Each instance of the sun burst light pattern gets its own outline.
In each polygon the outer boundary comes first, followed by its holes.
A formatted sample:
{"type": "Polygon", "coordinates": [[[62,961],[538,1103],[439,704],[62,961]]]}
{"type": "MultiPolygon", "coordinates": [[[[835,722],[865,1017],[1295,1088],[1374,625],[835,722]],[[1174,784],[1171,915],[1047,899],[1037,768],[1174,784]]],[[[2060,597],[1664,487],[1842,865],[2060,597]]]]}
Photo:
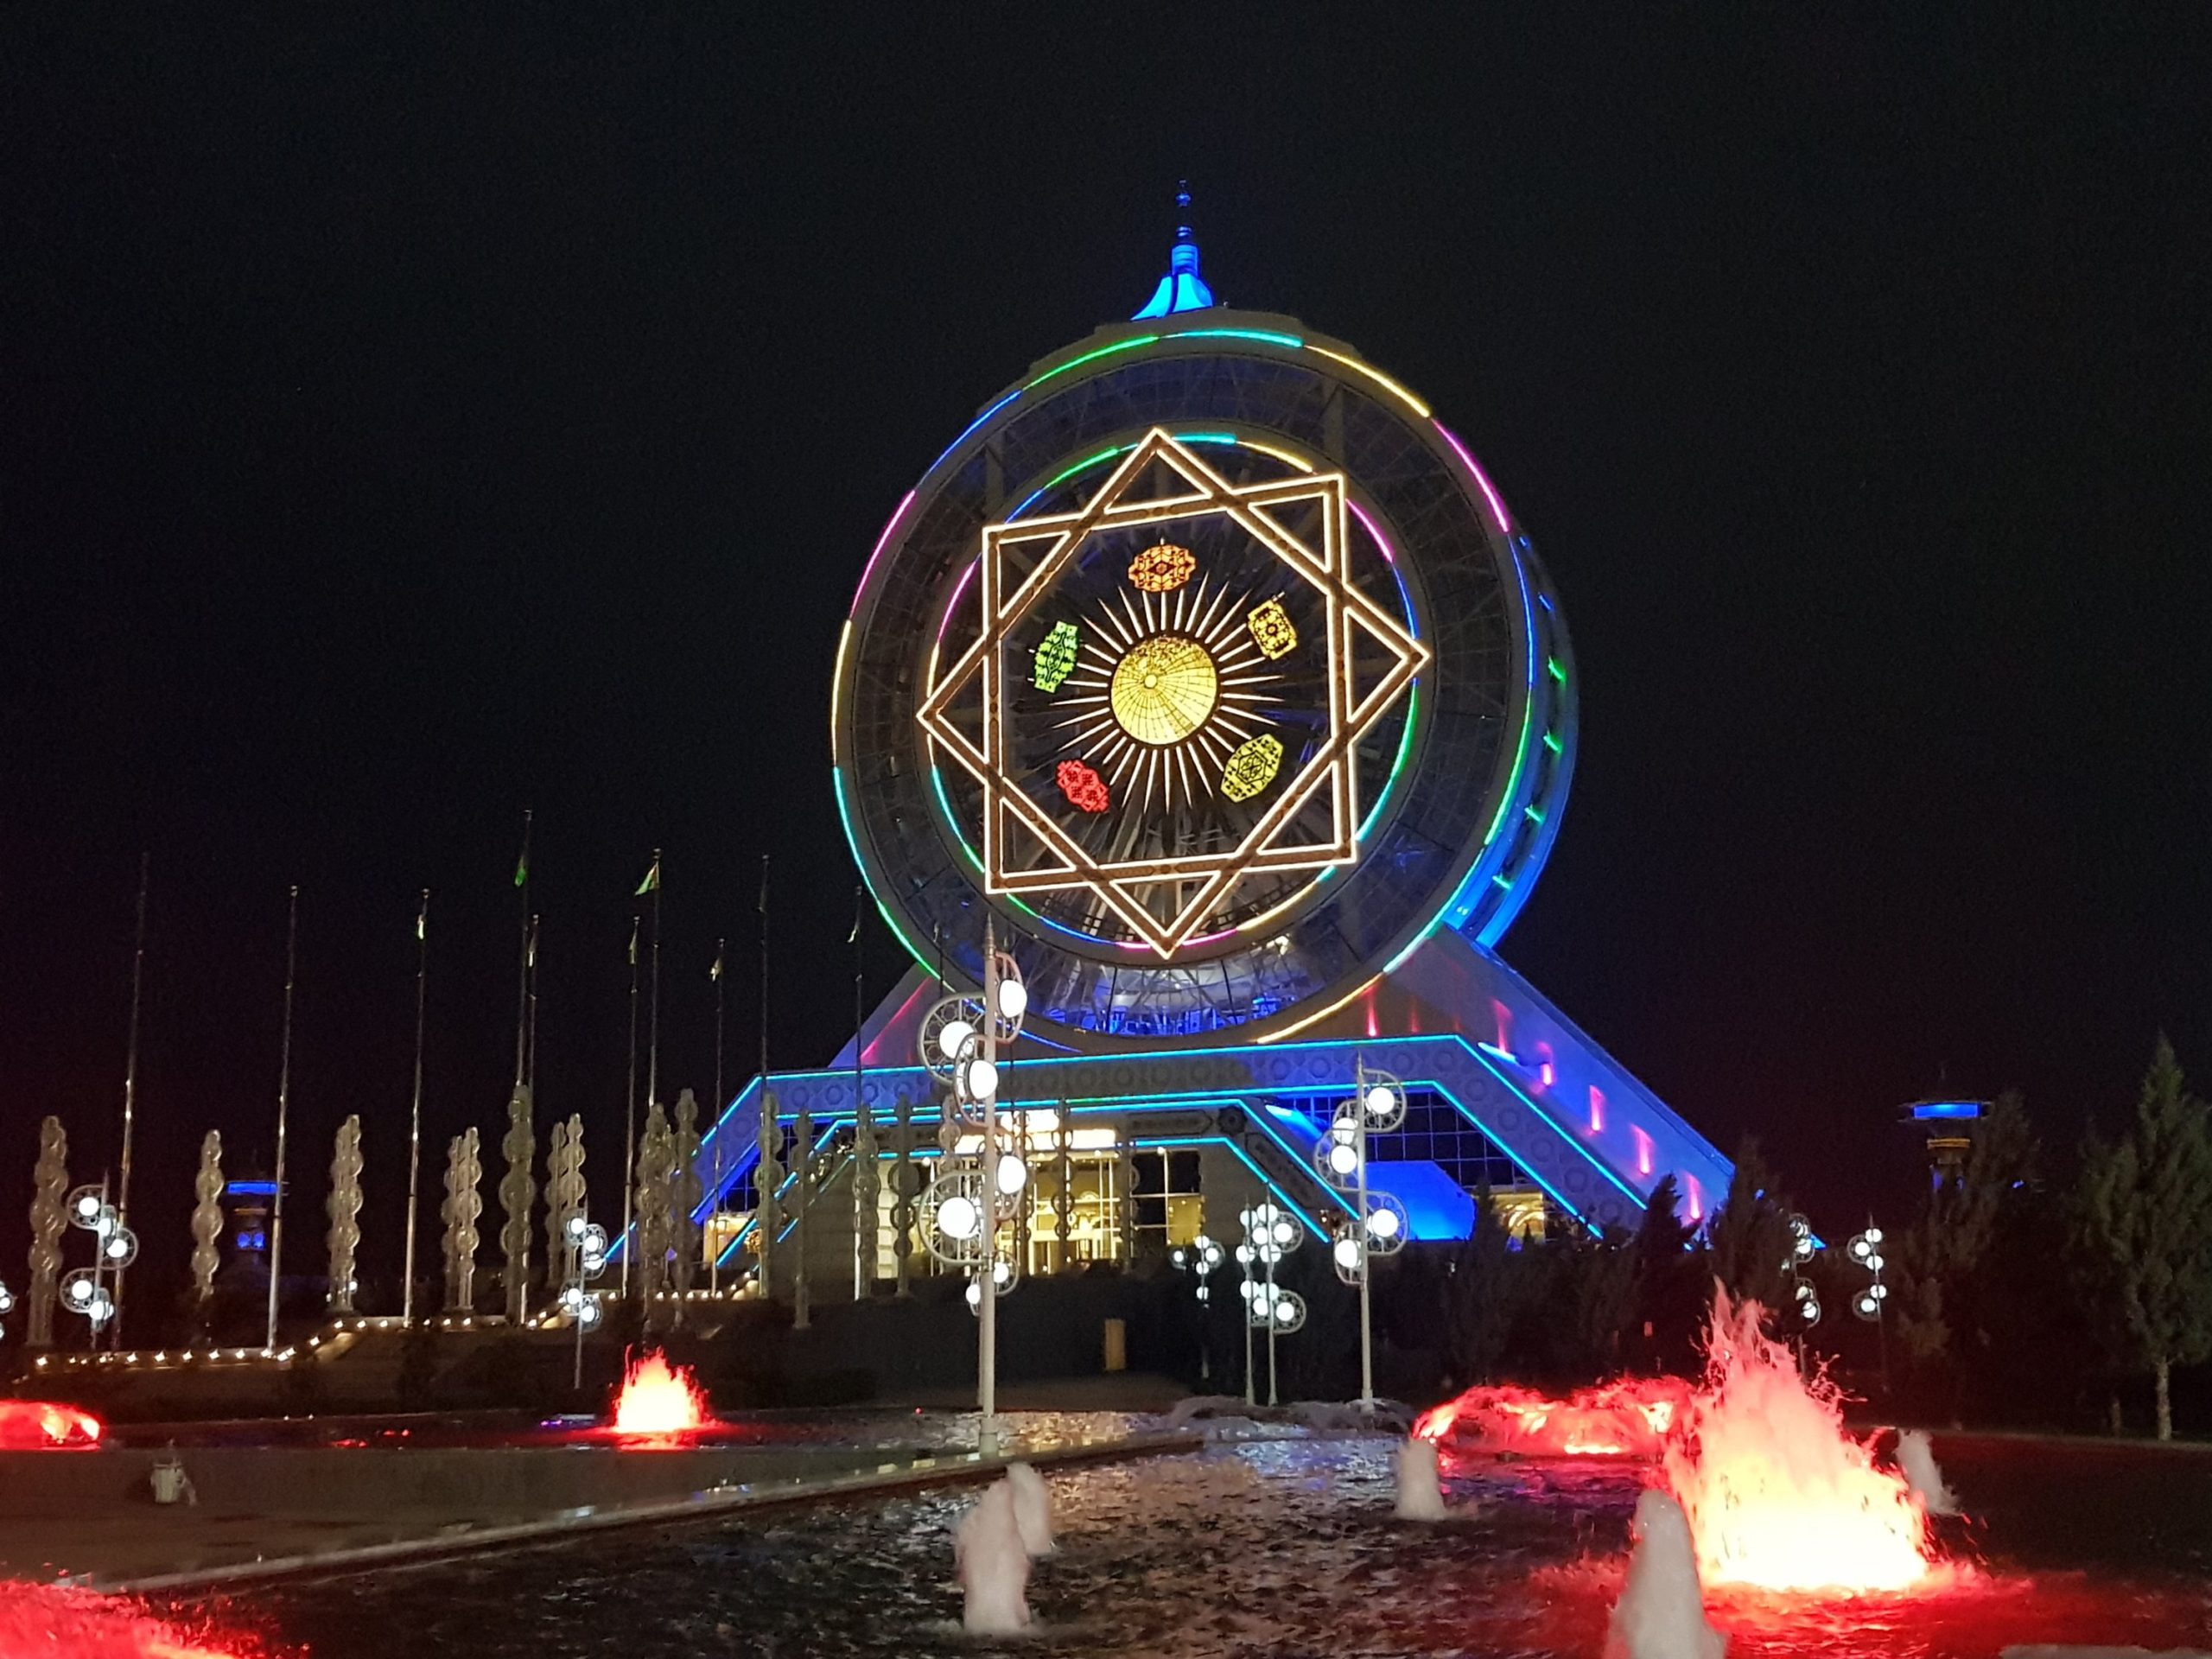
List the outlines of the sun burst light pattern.
{"type": "Polygon", "coordinates": [[[1280,680],[1243,624],[1243,602],[1203,576],[1170,595],[1118,594],[1102,602],[1092,619],[1064,702],[1073,712],[1059,722],[1063,749],[1080,753],[1098,767],[1121,798],[1140,809],[1190,807],[1211,793],[1234,754],[1266,734],[1268,708],[1278,700],[1268,690],[1280,680]]]}
{"type": "Polygon", "coordinates": [[[1281,901],[1287,881],[1357,862],[1363,741],[1405,698],[1433,653],[1356,570],[1344,475],[1303,472],[1233,482],[1163,429],[1146,434],[1084,501],[1062,512],[1026,513],[982,527],[976,634],[931,681],[914,714],[931,747],[981,785],[976,820],[984,890],[992,894],[1066,894],[1074,929],[1171,957],[1247,906],[1281,901]],[[1076,666],[1039,700],[1047,645],[1065,625],[1076,634],[1076,666]],[[1065,767],[1073,762],[1096,774],[1096,787],[1065,767]]]}

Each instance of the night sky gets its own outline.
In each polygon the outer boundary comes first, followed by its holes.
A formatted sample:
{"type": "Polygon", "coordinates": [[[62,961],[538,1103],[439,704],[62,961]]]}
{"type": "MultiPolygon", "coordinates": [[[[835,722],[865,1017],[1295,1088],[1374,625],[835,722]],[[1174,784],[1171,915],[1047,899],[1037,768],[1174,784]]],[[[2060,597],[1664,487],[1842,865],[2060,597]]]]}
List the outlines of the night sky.
{"type": "MultiPolygon", "coordinates": [[[[2126,1103],[2158,1029],[2212,1083],[2212,685],[2205,195],[2212,13],[2135,8],[1483,9],[1479,33],[1311,10],[873,8],[786,29],[747,8],[447,10],[434,25],[270,6],[233,20],[9,16],[0,48],[0,1275],[21,1287],[35,1120],[61,1115],[83,1179],[115,1155],[138,853],[153,857],[135,1213],[156,1278],[181,1279],[193,1149],[219,1126],[238,1171],[272,1141],[287,886],[302,887],[291,1263],[317,1268],[332,1129],[364,1116],[368,1272],[397,1265],[419,889],[433,888],[427,1137],[501,1123],[512,1058],[520,819],[536,809],[533,899],[543,914],[539,1116],[582,1111],[600,1208],[617,1203],[632,888],[664,847],[664,1082],[712,1086],[715,938],[730,937],[729,1082],[758,1054],[755,883],[771,854],[774,1063],[819,1064],[849,1029],[854,880],[830,792],[827,703],[836,632],[882,521],[941,447],[1030,361],[1137,308],[1165,265],[1175,180],[1191,178],[1207,276],[1225,301],[1302,317],[1416,387],[1479,453],[1555,576],[1580,663],[1580,768],[1556,854],[1503,953],[1726,1152],[1751,1128],[1821,1226],[1840,1229],[1913,1177],[1903,1101],[2018,1085],[2056,1139],[2126,1103]]],[[[904,957],[871,912],[861,957],[878,992],[904,957]]]]}

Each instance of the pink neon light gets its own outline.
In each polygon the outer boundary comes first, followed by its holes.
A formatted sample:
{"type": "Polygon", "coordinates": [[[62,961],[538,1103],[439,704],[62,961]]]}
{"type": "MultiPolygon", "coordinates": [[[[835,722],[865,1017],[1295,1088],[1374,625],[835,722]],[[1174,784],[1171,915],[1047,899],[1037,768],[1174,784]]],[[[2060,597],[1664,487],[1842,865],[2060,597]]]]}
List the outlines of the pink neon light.
{"type": "Polygon", "coordinates": [[[958,608],[967,586],[980,568],[980,557],[976,562],[969,565],[963,573],[955,588],[940,623],[936,640],[941,645],[955,613],[958,608]]]}
{"type": "Polygon", "coordinates": [[[1366,1007],[1366,1036],[1373,1039],[1378,1036],[1378,1023],[1375,999],[1375,986],[1370,983],[1365,998],[1366,1007]]]}
{"type": "Polygon", "coordinates": [[[893,1031],[900,1029],[907,1014],[918,1001],[934,988],[932,983],[925,983],[916,989],[866,1046],[862,1052],[861,1063],[864,1066],[878,1064],[880,1046],[893,1031]]]}
{"type": "Polygon", "coordinates": [[[1496,1030],[1496,1048],[1509,1059],[1513,1058],[1511,1031],[1512,1017],[1510,1010],[1501,1001],[1492,1000],[1491,1004],[1496,1030]]]}
{"type": "Polygon", "coordinates": [[[1390,543],[1371,518],[1356,501],[1347,500],[1347,505],[1376,543],[1387,563],[1395,564],[1395,554],[1390,543]]]}
{"type": "Polygon", "coordinates": [[[1638,1173],[1647,1178],[1653,1173],[1653,1143],[1648,1134],[1639,1127],[1631,1126],[1630,1132],[1636,1149],[1638,1173]]]}
{"type": "Polygon", "coordinates": [[[1456,435],[1440,422],[1432,421],[1433,424],[1471,472],[1491,509],[1496,526],[1501,535],[1510,533],[1510,519],[1500,498],[1479,465],[1456,435]]]}
{"type": "Polygon", "coordinates": [[[911,489],[906,494],[884,528],[864,569],[861,582],[855,591],[855,607],[856,610],[861,594],[864,592],[872,575],[875,564],[884,550],[896,525],[916,498],[916,492],[911,489]]]}
{"type": "Polygon", "coordinates": [[[1605,1097],[1599,1089],[1593,1085],[1589,1088],[1589,1129],[1592,1134],[1603,1134],[1605,1128],[1605,1097]]]}
{"type": "Polygon", "coordinates": [[[1702,1220],[1704,1209],[1702,1189],[1697,1179],[1693,1176],[1685,1178],[1688,1194],[1689,1218],[1694,1222],[1702,1220]]]}

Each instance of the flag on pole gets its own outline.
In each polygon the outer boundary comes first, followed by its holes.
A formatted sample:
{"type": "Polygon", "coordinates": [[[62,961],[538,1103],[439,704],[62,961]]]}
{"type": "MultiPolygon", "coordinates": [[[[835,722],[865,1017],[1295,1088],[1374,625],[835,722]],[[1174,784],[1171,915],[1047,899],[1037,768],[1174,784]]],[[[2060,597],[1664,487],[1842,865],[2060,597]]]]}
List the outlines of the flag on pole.
{"type": "Polygon", "coordinates": [[[427,893],[417,915],[416,935],[418,941],[426,940],[427,911],[427,893]]]}
{"type": "Polygon", "coordinates": [[[513,877],[513,886],[518,889],[525,887],[529,875],[531,812],[526,809],[525,817],[524,836],[513,877]]]}
{"type": "Polygon", "coordinates": [[[717,955],[709,971],[710,980],[719,982],[722,977],[724,970],[724,958],[722,943],[718,941],[717,955]]]}
{"type": "Polygon", "coordinates": [[[639,933],[639,918],[633,916],[632,933],[630,937],[628,950],[628,963],[631,967],[636,967],[638,961],[638,947],[639,933]]]}
{"type": "Polygon", "coordinates": [[[658,889],[661,884],[660,857],[656,855],[648,871],[640,884],[635,890],[633,896],[644,896],[658,889]]]}
{"type": "Polygon", "coordinates": [[[847,941],[849,944],[856,944],[861,928],[864,906],[864,888],[855,886],[855,908],[852,928],[847,941]]]}

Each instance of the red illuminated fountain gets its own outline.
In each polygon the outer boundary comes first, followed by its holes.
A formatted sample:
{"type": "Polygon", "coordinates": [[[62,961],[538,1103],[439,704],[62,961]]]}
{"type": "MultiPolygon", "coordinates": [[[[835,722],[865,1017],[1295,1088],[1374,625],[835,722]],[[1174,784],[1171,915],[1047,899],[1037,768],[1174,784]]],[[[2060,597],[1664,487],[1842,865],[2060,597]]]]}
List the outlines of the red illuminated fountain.
{"type": "Polygon", "coordinates": [[[104,1429],[100,1421],[91,1414],[68,1404],[38,1401],[0,1400],[0,1450],[29,1450],[95,1446],[104,1429]]]}
{"type": "Polygon", "coordinates": [[[615,1434],[628,1439],[665,1439],[694,1433],[711,1425],[706,1397],[689,1368],[671,1365],[658,1349],[631,1360],[615,1403],[612,1427],[615,1434]]]}
{"type": "Polygon", "coordinates": [[[1858,1592],[1918,1590],[1954,1576],[1935,1556],[1923,1503],[1900,1471],[1878,1466],[1870,1450],[1844,1428],[1840,1392],[1825,1376],[1803,1377],[1789,1349],[1764,1334],[1759,1305],[1717,1293],[1707,1339],[1707,1372],[1662,1454],[1665,1479],[1689,1517],[1700,1576],[1707,1586],[1738,1586],[1766,1591],[1858,1592]]]}
{"type": "Polygon", "coordinates": [[[40,1585],[0,1582],[0,1659],[28,1659],[33,1655],[59,1659],[249,1659],[259,1649],[207,1644],[171,1622],[152,1617],[125,1599],[40,1585]]]}
{"type": "Polygon", "coordinates": [[[1485,1449],[1528,1456],[1588,1456],[1658,1459],[1669,1433],[1688,1406],[1691,1389],[1678,1378],[1630,1378],[1556,1399],[1513,1386],[1478,1386],[1421,1415],[1414,1426],[1414,1435],[1432,1440],[1465,1438],[1485,1449]]]}

